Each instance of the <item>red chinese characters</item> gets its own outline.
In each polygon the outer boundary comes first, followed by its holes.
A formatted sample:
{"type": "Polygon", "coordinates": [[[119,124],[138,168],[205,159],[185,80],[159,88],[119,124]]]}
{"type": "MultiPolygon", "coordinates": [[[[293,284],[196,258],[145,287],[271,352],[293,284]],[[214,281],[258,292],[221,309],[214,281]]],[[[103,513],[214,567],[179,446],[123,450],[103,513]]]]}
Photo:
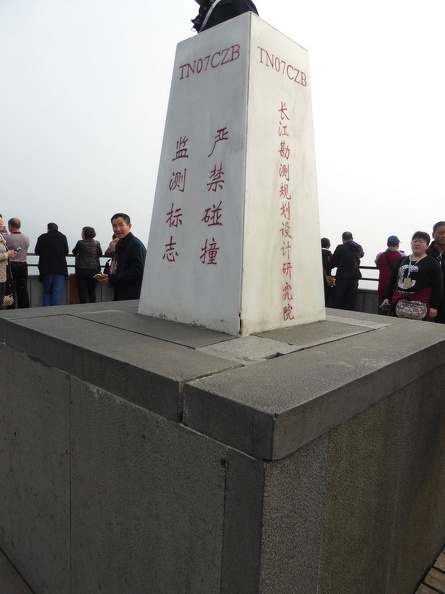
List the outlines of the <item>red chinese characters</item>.
{"type": "Polygon", "coordinates": [[[216,259],[220,248],[218,247],[217,243],[213,237],[211,241],[206,238],[204,247],[201,250],[201,254],[200,259],[203,264],[216,265],[217,263],[216,259]]]}
{"type": "Polygon", "coordinates": [[[208,157],[212,156],[217,145],[217,143],[228,140],[228,129],[225,127],[217,130],[217,134],[215,136],[212,150],[208,156],[208,157]]]}
{"type": "MultiPolygon", "coordinates": [[[[173,172],[168,185],[169,192],[174,194],[179,191],[178,197],[185,193],[186,189],[187,173],[187,167],[182,170],[173,172]]],[[[172,202],[170,210],[166,212],[166,217],[165,222],[171,232],[174,229],[178,229],[183,223],[183,212],[181,207],[172,202]]],[[[169,238],[164,245],[164,251],[162,257],[167,263],[175,263],[179,257],[180,253],[177,248],[177,242],[171,233],[169,238]]],[[[189,139],[185,135],[179,137],[176,143],[176,150],[171,162],[189,158],[188,149],[188,145],[189,139]]]]}
{"type": "Polygon", "coordinates": [[[181,225],[182,225],[182,209],[180,208],[175,208],[175,206],[173,202],[170,210],[167,214],[167,216],[166,223],[167,223],[169,227],[176,227],[176,228],[181,225]]]}
{"type": "MultiPolygon", "coordinates": [[[[165,223],[169,230],[164,244],[163,259],[168,264],[175,264],[181,258],[181,227],[193,224],[201,225],[206,229],[210,227],[214,228],[212,236],[204,235],[200,248],[195,251],[197,260],[205,265],[217,266],[220,252],[220,239],[214,231],[223,226],[223,199],[226,173],[223,161],[224,152],[220,147],[229,140],[229,131],[226,126],[217,130],[210,146],[205,151],[204,155],[211,149],[207,157],[210,163],[206,180],[205,171],[198,172],[199,177],[198,184],[192,179],[192,187],[200,186],[201,190],[194,197],[202,204],[198,220],[190,220],[191,215],[187,214],[188,220],[184,217],[183,205],[187,198],[187,171],[193,171],[194,151],[189,155],[189,138],[184,134],[177,139],[171,162],[187,159],[190,164],[188,168],[180,169],[173,172],[168,184],[168,191],[172,197],[169,208],[165,211],[165,223]],[[213,196],[216,192],[223,197],[219,200],[213,200],[206,205],[205,196],[213,196]],[[214,155],[218,158],[218,162],[213,161],[214,155]]],[[[197,209],[189,209],[186,213],[193,212],[197,209]]]]}
{"type": "Polygon", "coordinates": [[[175,262],[178,255],[179,255],[177,251],[176,250],[176,243],[173,239],[173,236],[170,236],[170,240],[169,241],[165,246],[165,250],[162,258],[168,262],[175,262]]]}
{"type": "Polygon", "coordinates": [[[278,129],[280,163],[278,169],[278,187],[277,191],[279,203],[279,210],[281,222],[279,230],[282,239],[281,248],[282,263],[281,264],[281,276],[283,280],[282,291],[282,315],[284,321],[294,321],[293,306],[292,272],[293,274],[292,255],[291,214],[291,198],[290,185],[291,179],[289,162],[291,154],[291,148],[283,138],[289,136],[288,130],[290,119],[285,101],[280,103],[278,129]]]}
{"type": "Polygon", "coordinates": [[[188,149],[187,147],[188,139],[185,135],[184,137],[181,136],[178,140],[176,144],[176,156],[171,160],[174,161],[178,159],[187,158],[188,158],[188,149]]]}
{"type": "MultiPolygon", "coordinates": [[[[201,254],[200,259],[202,264],[209,265],[217,265],[220,247],[217,239],[213,238],[206,238],[204,245],[201,249],[201,254]]],[[[224,165],[221,161],[219,165],[215,164],[210,171],[209,180],[207,183],[207,192],[220,192],[224,193],[225,175],[224,165]]],[[[205,209],[201,222],[210,227],[222,227],[223,202],[221,199],[217,205],[214,203],[205,209]]],[[[213,141],[213,145],[211,151],[208,156],[208,160],[216,152],[221,154],[220,143],[224,143],[229,141],[229,131],[226,126],[217,130],[213,141]]]]}
{"type": "Polygon", "coordinates": [[[212,191],[215,192],[224,187],[224,171],[221,163],[219,167],[215,166],[210,173],[209,179],[211,181],[207,183],[207,187],[208,191],[212,191]]]}
{"type": "Polygon", "coordinates": [[[210,227],[211,226],[222,226],[221,218],[222,216],[222,208],[221,210],[222,201],[220,201],[218,205],[213,204],[212,207],[205,209],[205,213],[201,221],[210,227]]]}

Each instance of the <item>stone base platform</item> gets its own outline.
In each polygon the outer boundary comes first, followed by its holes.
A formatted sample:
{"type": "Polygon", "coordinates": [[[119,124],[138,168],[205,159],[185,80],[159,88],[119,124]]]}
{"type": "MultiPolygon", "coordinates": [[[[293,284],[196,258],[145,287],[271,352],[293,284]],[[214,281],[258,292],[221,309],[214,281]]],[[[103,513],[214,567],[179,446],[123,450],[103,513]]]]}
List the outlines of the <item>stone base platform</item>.
{"type": "Polygon", "coordinates": [[[412,594],[445,543],[445,409],[445,328],[439,325],[329,309],[326,321],[239,338],[137,314],[137,301],[15,310],[0,315],[0,548],[35,594],[133,593],[180,594],[412,594]]]}

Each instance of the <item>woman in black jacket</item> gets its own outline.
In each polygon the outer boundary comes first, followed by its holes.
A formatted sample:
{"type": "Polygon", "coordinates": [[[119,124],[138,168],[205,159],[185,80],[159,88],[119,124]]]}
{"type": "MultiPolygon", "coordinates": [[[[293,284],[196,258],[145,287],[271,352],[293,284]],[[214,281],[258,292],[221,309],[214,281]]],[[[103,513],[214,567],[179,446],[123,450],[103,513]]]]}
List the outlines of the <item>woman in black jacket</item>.
{"type": "Polygon", "coordinates": [[[85,226],[82,230],[82,240],[79,240],[73,250],[75,257],[75,271],[80,301],[82,303],[92,303],[96,303],[96,281],[94,277],[101,270],[99,258],[102,254],[100,243],[94,239],[96,235],[94,228],[85,226]]]}

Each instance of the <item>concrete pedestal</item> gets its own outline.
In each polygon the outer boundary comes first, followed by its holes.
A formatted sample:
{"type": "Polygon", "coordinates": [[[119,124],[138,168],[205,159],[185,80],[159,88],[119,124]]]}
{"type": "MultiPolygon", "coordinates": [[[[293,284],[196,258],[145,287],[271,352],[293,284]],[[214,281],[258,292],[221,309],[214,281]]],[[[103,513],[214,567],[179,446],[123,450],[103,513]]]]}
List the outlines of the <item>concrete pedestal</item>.
{"type": "Polygon", "coordinates": [[[325,321],[240,338],[137,314],[137,301],[10,311],[0,315],[0,548],[36,594],[132,593],[181,594],[410,594],[445,542],[445,406],[443,395],[445,376],[444,328],[440,325],[332,310],[325,321]]]}

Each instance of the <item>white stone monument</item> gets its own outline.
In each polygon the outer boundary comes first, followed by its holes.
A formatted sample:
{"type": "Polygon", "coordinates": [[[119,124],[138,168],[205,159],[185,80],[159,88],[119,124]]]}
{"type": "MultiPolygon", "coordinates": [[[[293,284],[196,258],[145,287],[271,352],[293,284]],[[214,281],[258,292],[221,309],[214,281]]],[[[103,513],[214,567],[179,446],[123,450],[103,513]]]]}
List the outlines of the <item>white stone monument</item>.
{"type": "Polygon", "coordinates": [[[205,327],[235,335],[243,335],[325,319],[311,99],[308,52],[251,13],[247,13],[180,43],[177,49],[151,225],[139,313],[205,327]]]}

